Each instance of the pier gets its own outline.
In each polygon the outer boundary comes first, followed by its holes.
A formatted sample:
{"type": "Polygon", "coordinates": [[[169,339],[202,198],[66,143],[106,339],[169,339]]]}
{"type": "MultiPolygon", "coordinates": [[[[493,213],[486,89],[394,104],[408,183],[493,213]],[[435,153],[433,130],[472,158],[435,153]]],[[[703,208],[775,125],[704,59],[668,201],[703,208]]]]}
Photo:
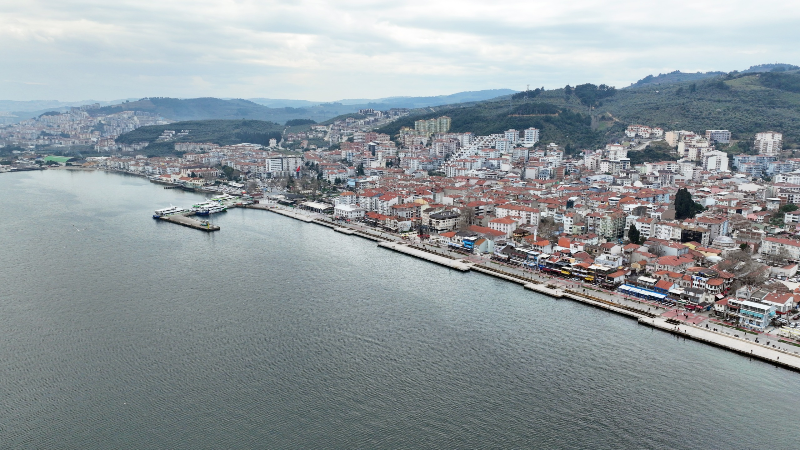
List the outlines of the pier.
{"type": "Polygon", "coordinates": [[[158,219],[164,221],[181,225],[187,227],[207,232],[211,232],[220,230],[220,226],[213,225],[206,221],[200,221],[185,215],[177,214],[175,215],[158,217],[158,219]]]}

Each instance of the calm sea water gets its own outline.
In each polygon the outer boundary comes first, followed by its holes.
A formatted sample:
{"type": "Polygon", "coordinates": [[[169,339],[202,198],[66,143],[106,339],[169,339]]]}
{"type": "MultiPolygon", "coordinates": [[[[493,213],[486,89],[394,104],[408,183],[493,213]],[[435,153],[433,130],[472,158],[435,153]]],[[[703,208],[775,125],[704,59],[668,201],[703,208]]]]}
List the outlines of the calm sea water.
{"type": "Polygon", "coordinates": [[[50,171],[0,176],[0,448],[143,449],[274,448],[799,448],[793,428],[800,402],[800,375],[743,357],[636,325],[634,321],[565,300],[555,300],[477,273],[464,274],[378,248],[374,243],[262,211],[232,210],[213,219],[223,230],[208,234],[151,219],[152,209],[190,205],[201,196],[162,188],[139,178],[101,173],[50,171]]]}

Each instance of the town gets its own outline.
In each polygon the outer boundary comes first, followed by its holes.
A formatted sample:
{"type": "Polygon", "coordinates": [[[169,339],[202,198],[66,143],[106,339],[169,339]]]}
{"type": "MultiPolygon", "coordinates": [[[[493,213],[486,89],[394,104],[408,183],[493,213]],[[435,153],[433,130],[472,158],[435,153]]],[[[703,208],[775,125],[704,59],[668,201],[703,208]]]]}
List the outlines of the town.
{"type": "MultiPolygon", "coordinates": [[[[180,156],[147,157],[136,152],[147,145],[117,145],[114,140],[120,134],[148,124],[169,124],[162,118],[127,111],[91,119],[80,107],[67,113],[48,115],[0,128],[0,139],[21,146],[87,144],[105,155],[83,158],[45,157],[33,152],[17,151],[13,162],[6,162],[3,171],[45,166],[66,166],[123,172],[148,177],[151,181],[192,190],[248,196],[394,236],[466,260],[487,261],[520,273],[536,273],[672,312],[673,316],[697,325],[727,327],[738,334],[761,333],[800,346],[798,322],[800,241],[800,197],[800,158],[792,158],[783,150],[781,132],[765,131],[754,136],[752,152],[731,155],[715,147],[730,144],[731,134],[728,130],[670,131],[645,125],[629,125],[621,142],[569,154],[557,143],[540,141],[540,130],[532,128],[482,136],[452,132],[449,116],[420,120],[393,137],[373,129],[409,112],[361,110],[363,118],[350,117],[271,140],[267,146],[254,144],[221,145],[199,142],[175,142],[174,147],[180,156]],[[632,164],[632,157],[656,145],[669,149],[673,159],[632,164]],[[283,147],[299,143],[299,152],[283,147]],[[311,138],[325,145],[308,145],[311,138]]],[[[192,130],[165,131],[160,140],[168,141],[177,135],[191,136],[192,130]]]]}

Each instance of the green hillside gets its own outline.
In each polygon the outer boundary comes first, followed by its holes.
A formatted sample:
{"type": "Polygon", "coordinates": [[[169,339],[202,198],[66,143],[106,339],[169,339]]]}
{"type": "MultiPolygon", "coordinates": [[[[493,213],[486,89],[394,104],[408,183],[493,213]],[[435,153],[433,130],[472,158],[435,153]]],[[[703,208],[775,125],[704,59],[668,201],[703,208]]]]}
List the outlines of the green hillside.
{"type": "Polygon", "coordinates": [[[200,121],[187,121],[177,122],[166,125],[145,126],[117,137],[116,142],[122,144],[131,144],[141,142],[147,142],[151,144],[142,152],[151,155],[165,155],[174,153],[174,143],[179,142],[213,143],[220,145],[230,145],[242,143],[252,143],[264,145],[268,145],[270,138],[281,139],[281,133],[284,127],[276,123],[256,120],[204,120],[200,121]],[[166,142],[155,142],[165,130],[173,130],[177,132],[188,130],[188,134],[166,142]]]}
{"type": "Polygon", "coordinates": [[[532,126],[542,130],[542,143],[555,142],[570,148],[590,148],[623,139],[626,125],[641,124],[661,127],[666,130],[684,129],[702,133],[705,129],[729,129],[735,140],[749,140],[756,132],[772,130],[784,133],[784,146],[788,148],[800,148],[800,73],[777,66],[772,72],[739,72],[697,80],[642,85],[616,90],[590,84],[536,92],[531,90],[529,95],[519,94],[510,99],[477,103],[468,106],[452,105],[416,110],[408,117],[383,127],[380,131],[394,135],[404,126],[413,128],[413,121],[447,115],[452,118],[452,130],[456,132],[472,131],[477,134],[498,133],[510,128],[520,130],[532,126]]]}

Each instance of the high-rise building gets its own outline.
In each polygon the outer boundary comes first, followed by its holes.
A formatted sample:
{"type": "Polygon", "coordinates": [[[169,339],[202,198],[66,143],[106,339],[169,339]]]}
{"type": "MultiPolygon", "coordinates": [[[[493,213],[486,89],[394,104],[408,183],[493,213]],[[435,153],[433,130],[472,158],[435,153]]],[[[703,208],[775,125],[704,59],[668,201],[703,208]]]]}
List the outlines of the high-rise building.
{"type": "Polygon", "coordinates": [[[780,154],[782,147],[782,133],[770,131],[768,132],[757,133],[755,139],[755,149],[762,155],[773,156],[777,156],[780,154]]]}
{"type": "Polygon", "coordinates": [[[524,130],[523,139],[523,145],[530,147],[536,144],[539,140],[539,130],[535,128],[529,128],[524,130]]]}
{"type": "Polygon", "coordinates": [[[513,129],[510,129],[504,132],[504,138],[512,144],[516,144],[518,142],[519,138],[519,133],[517,130],[513,129]]]}

